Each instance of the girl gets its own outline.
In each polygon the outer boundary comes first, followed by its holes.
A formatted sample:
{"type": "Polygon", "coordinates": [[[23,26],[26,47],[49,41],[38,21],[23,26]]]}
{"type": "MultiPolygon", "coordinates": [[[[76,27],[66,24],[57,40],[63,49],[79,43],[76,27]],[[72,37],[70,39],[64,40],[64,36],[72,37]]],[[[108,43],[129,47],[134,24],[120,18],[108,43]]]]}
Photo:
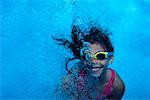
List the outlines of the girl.
{"type": "Polygon", "coordinates": [[[89,30],[83,31],[77,26],[73,25],[72,32],[71,31],[72,41],[67,40],[63,39],[58,39],[51,36],[61,44],[59,45],[63,45],[67,47],[73,52],[74,58],[70,59],[66,62],[66,68],[68,72],[68,73],[64,78],[62,84],[62,97],[65,97],[65,99],[85,100],[92,99],[99,100],[108,99],[112,99],[116,100],[117,99],[121,99],[123,95],[125,90],[125,86],[123,82],[119,76],[113,69],[109,68],[108,69],[108,65],[112,63],[114,59],[114,49],[110,40],[108,31],[103,29],[100,27],[96,27],[92,26],[89,30]],[[80,61],[79,62],[75,64],[75,66],[70,69],[67,68],[69,61],[76,60],[74,59],[79,59],[80,61]]]}

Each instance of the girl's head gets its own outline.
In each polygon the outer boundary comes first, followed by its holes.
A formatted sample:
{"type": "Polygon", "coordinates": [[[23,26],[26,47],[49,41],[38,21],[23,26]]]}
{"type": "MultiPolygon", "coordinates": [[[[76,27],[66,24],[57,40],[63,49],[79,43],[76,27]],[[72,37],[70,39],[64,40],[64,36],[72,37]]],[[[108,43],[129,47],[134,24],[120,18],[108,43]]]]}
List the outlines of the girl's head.
{"type": "MultiPolygon", "coordinates": [[[[59,42],[60,42],[60,45],[63,45],[67,47],[73,52],[74,58],[75,59],[80,59],[82,63],[83,61],[86,67],[87,65],[87,69],[88,67],[92,73],[93,76],[97,77],[99,76],[106,71],[107,66],[111,63],[112,63],[113,59],[114,48],[113,47],[109,37],[110,33],[107,32],[109,31],[102,29],[104,28],[98,27],[90,26],[92,27],[84,31],[80,29],[79,26],[77,26],[73,25],[71,34],[72,40],[73,41],[71,41],[64,39],[57,39],[53,37],[53,38],[59,42]],[[86,46],[85,44],[86,42],[86,46]],[[88,51],[88,53],[86,52],[88,51]],[[88,47],[88,50],[87,49],[88,47]],[[89,58],[91,59],[88,59],[89,58]]],[[[66,65],[67,67],[67,64],[66,65]]]]}
{"type": "Polygon", "coordinates": [[[107,66],[113,62],[114,56],[113,58],[114,49],[111,42],[109,38],[109,35],[106,30],[101,29],[103,28],[92,27],[89,32],[89,34],[85,35],[84,41],[88,43],[82,47],[84,48],[88,48],[83,50],[81,48],[82,53],[80,54],[83,54],[83,60],[81,61],[85,62],[86,65],[89,66],[90,71],[94,77],[98,77],[104,73],[106,72],[107,66]]]}
{"type": "Polygon", "coordinates": [[[89,48],[90,48],[90,50],[86,50],[85,59],[82,60],[82,63],[83,61],[86,67],[87,65],[87,67],[91,73],[94,77],[98,77],[104,73],[105,73],[108,65],[112,63],[114,58],[113,56],[113,52],[108,52],[105,46],[99,43],[95,42],[96,43],[91,43],[86,46],[89,48]]]}

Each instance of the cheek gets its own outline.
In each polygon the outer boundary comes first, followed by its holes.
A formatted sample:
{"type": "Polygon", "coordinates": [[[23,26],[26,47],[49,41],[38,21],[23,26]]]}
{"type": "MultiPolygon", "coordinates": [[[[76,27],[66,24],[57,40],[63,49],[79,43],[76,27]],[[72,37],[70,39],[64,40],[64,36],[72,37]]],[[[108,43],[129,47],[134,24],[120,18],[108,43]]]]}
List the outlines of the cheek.
{"type": "Polygon", "coordinates": [[[101,64],[105,66],[108,66],[109,62],[108,60],[104,60],[99,62],[101,63],[101,64]]]}

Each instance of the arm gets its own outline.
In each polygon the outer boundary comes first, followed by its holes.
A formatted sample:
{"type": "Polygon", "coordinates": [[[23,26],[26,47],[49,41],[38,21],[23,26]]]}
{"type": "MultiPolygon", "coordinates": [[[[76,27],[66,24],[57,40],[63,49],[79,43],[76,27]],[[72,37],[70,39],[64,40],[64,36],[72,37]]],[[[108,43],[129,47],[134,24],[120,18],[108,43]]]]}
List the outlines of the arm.
{"type": "Polygon", "coordinates": [[[69,73],[63,77],[62,84],[62,89],[63,91],[68,90],[71,84],[71,75],[69,73]]]}
{"type": "Polygon", "coordinates": [[[63,96],[67,96],[67,98],[72,98],[76,97],[77,93],[76,88],[75,77],[77,77],[77,75],[73,73],[77,73],[77,69],[75,68],[71,69],[73,68],[71,68],[70,72],[72,72],[72,75],[71,73],[67,73],[63,78],[62,83],[62,94],[63,96]]]}

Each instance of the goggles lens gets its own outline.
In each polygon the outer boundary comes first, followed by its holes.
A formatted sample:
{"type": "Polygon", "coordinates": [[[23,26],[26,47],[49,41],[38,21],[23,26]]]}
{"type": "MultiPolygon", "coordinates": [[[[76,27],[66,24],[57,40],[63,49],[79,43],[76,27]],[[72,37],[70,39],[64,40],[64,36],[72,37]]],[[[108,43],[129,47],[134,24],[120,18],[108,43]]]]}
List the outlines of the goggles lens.
{"type": "Polygon", "coordinates": [[[93,55],[94,60],[95,59],[102,60],[106,59],[114,54],[111,52],[97,52],[97,53],[93,55]]]}
{"type": "Polygon", "coordinates": [[[104,54],[97,54],[95,58],[98,59],[102,60],[100,59],[106,59],[106,55],[104,54]]]}

